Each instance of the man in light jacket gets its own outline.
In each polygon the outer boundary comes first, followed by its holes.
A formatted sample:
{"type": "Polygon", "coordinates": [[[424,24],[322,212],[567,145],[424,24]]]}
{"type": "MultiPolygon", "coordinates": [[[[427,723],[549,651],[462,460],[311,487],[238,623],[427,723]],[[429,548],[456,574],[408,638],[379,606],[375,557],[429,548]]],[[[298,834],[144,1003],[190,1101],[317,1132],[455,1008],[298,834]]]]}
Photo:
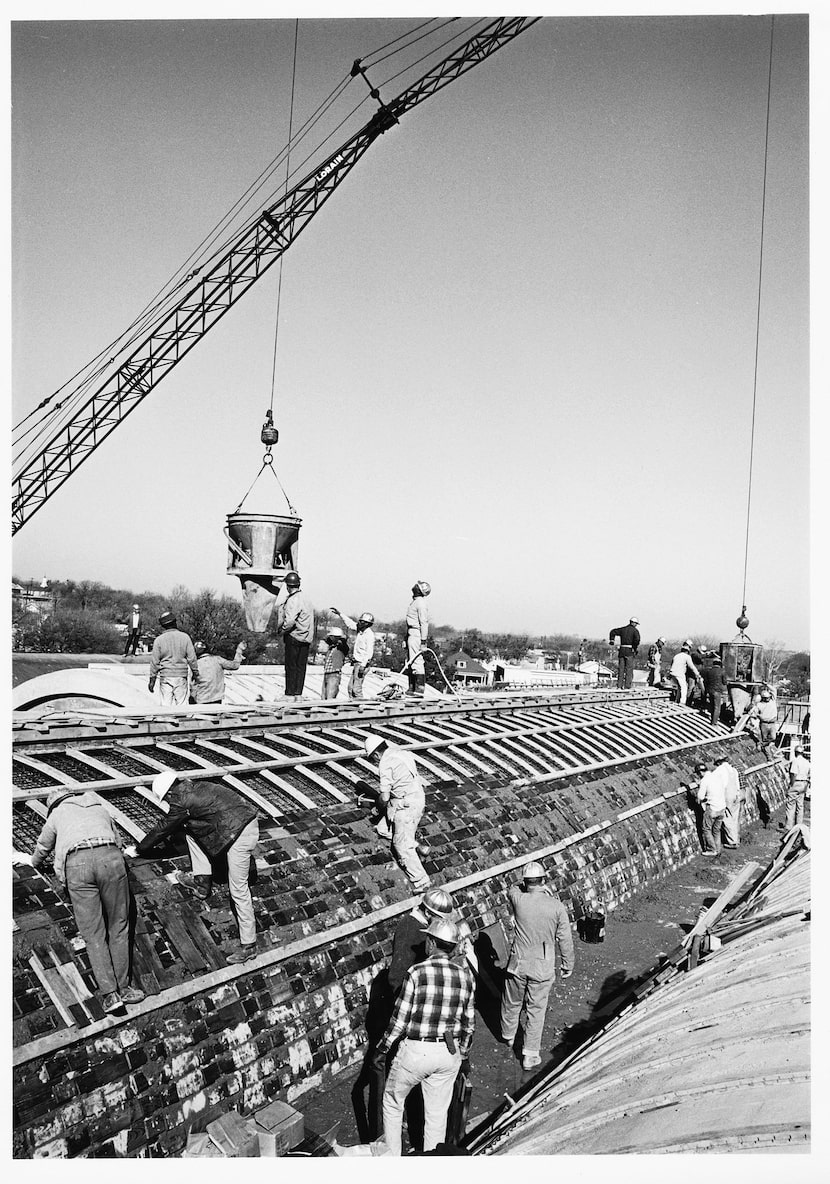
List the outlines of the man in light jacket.
{"type": "Polygon", "coordinates": [[[177,622],[174,612],[166,609],[158,619],[163,631],[154,641],[151,656],[148,689],[153,693],[158,678],[162,705],[186,706],[188,698],[188,668],[195,683],[199,676],[196,653],[190,636],[177,628],[177,622]]]}
{"type": "Polygon", "coordinates": [[[426,599],[432,593],[429,582],[421,580],[412,586],[412,600],[407,610],[405,619],[407,631],[407,647],[409,687],[411,693],[423,696],[425,689],[425,667],[423,653],[427,647],[430,623],[426,599]]]}
{"type": "Polygon", "coordinates": [[[505,976],[501,1008],[501,1026],[502,1040],[510,1045],[515,1038],[523,1005],[526,1013],[523,1047],[523,1068],[528,1071],[541,1063],[540,1048],[549,995],[555,980],[556,960],[558,954],[560,976],[564,979],[572,973],[574,955],[572,934],[567,911],[558,896],[545,884],[546,874],[541,864],[534,861],[527,864],[523,871],[523,885],[510,888],[509,899],[513,915],[514,934],[505,976]]]}
{"type": "Polygon", "coordinates": [[[277,631],[283,636],[285,647],[285,697],[299,700],[302,696],[310,647],[314,637],[314,611],[306,595],[300,590],[301,580],[299,574],[292,571],[287,574],[284,582],[287,593],[286,599],[278,609],[279,615],[277,631]]]}
{"type": "Polygon", "coordinates": [[[352,671],[348,689],[348,696],[352,699],[361,699],[363,695],[363,682],[373,662],[375,643],[375,635],[373,630],[374,618],[372,614],[367,612],[362,613],[356,621],[332,607],[330,611],[341,618],[349,629],[357,631],[352,650],[352,671]]]}
{"type": "Polygon", "coordinates": [[[364,743],[367,758],[378,767],[380,779],[379,803],[385,810],[385,819],[391,829],[392,851],[415,892],[423,892],[430,886],[430,879],[417,853],[416,831],[424,810],[425,800],[423,784],[417,770],[412,753],[388,742],[376,734],[369,734],[364,743]]]}

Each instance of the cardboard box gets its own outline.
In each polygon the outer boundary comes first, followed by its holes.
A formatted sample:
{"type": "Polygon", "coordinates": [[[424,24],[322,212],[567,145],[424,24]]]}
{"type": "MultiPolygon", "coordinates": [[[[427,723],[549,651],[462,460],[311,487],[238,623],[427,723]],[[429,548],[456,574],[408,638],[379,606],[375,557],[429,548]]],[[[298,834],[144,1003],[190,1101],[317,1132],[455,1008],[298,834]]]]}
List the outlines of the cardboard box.
{"type": "Polygon", "coordinates": [[[182,1153],[182,1157],[222,1157],[222,1153],[219,1149],[212,1141],[206,1131],[195,1134],[189,1134],[186,1146],[182,1153]]]}
{"type": "Polygon", "coordinates": [[[258,1140],[254,1120],[243,1118],[234,1108],[207,1125],[207,1133],[222,1154],[228,1157],[258,1157],[260,1153],[258,1140]]]}
{"type": "Polygon", "coordinates": [[[269,1157],[280,1156],[302,1143],[305,1136],[303,1115],[284,1102],[274,1101],[255,1114],[255,1122],[256,1132],[259,1143],[259,1155],[269,1157]]]}

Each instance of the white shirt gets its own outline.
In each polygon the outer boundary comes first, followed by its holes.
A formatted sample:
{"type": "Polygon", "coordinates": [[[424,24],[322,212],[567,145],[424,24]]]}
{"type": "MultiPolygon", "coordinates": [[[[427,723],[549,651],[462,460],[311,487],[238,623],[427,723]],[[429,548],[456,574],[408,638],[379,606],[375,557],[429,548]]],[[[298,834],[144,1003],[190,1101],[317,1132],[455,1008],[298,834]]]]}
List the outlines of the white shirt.
{"type": "Polygon", "coordinates": [[[423,790],[423,785],[417,770],[413,753],[393,745],[384,750],[379,763],[380,785],[381,796],[384,801],[404,798],[410,793],[418,789],[423,790]]]}
{"type": "MultiPolygon", "coordinates": [[[[364,630],[356,632],[352,653],[353,661],[356,665],[367,666],[372,663],[375,645],[375,635],[370,626],[364,630]]],[[[357,630],[357,622],[341,612],[341,618],[349,629],[357,630]]]]}
{"type": "Polygon", "coordinates": [[[722,766],[715,770],[708,771],[701,780],[698,792],[698,801],[709,808],[712,814],[716,815],[724,812],[726,808],[726,780],[725,771],[722,766]]]}
{"type": "Polygon", "coordinates": [[[681,682],[686,679],[688,670],[697,678],[699,678],[699,674],[689,654],[685,651],[680,651],[675,656],[672,661],[670,669],[671,674],[681,682]]]}
{"type": "Polygon", "coordinates": [[[405,619],[408,630],[420,630],[421,640],[426,643],[429,633],[429,616],[425,597],[419,596],[413,598],[408,608],[405,619]]]}
{"type": "Polygon", "coordinates": [[[725,799],[727,808],[731,810],[738,804],[742,797],[741,790],[740,780],[738,772],[731,764],[726,763],[718,766],[718,770],[723,774],[725,786],[725,799]]]}
{"type": "Polygon", "coordinates": [[[790,763],[790,776],[791,782],[796,781],[810,781],[811,766],[809,761],[802,755],[793,757],[790,763]]]}

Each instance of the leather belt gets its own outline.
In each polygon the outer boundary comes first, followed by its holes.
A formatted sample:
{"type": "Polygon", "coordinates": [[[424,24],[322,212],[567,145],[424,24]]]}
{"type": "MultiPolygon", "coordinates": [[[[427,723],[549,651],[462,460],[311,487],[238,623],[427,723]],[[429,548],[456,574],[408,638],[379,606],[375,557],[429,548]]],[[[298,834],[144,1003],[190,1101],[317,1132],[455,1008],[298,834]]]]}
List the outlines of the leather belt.
{"type": "Polygon", "coordinates": [[[78,842],[68,849],[67,856],[72,853],[78,850],[96,848],[106,846],[114,846],[118,845],[112,839],[100,838],[93,838],[91,839],[85,839],[78,842]]]}

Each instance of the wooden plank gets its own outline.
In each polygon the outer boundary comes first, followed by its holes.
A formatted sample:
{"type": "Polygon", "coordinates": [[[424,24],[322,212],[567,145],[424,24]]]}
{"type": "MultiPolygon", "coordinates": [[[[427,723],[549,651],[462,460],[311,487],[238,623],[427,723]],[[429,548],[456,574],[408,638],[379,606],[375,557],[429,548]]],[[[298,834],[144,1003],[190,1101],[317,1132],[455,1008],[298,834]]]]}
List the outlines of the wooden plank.
{"type": "Polygon", "coordinates": [[[55,968],[47,970],[37,953],[33,952],[29,960],[29,965],[46,991],[67,1027],[76,1027],[76,1019],[69,1008],[77,1002],[55,968]]]}
{"type": "Polygon", "coordinates": [[[138,950],[154,975],[160,990],[174,987],[179,984],[180,978],[175,971],[164,968],[158,958],[148,935],[144,933],[136,933],[134,939],[134,951],[138,950]]]}
{"type": "Polygon", "coordinates": [[[735,898],[746,883],[760,869],[760,865],[752,860],[739,872],[721,893],[713,904],[698,920],[693,928],[684,937],[681,944],[688,949],[694,938],[703,934],[715,923],[730,902],[735,898]]]}
{"type": "Polygon", "coordinates": [[[206,959],[211,969],[218,969],[226,965],[225,957],[216,945],[207,930],[200,916],[192,911],[185,909],[183,913],[191,938],[200,952],[206,959]]]}
{"type": "Polygon", "coordinates": [[[158,909],[157,914],[174,945],[189,970],[197,973],[206,969],[206,960],[192,940],[179,913],[169,909],[165,910],[158,909]]]}
{"type": "Polygon", "coordinates": [[[85,1004],[92,997],[92,993],[86,984],[77,966],[73,963],[61,963],[57,965],[57,969],[69,988],[75,995],[79,1001],[85,1004]]]}
{"type": "Polygon", "coordinates": [[[139,984],[146,994],[158,994],[161,989],[159,982],[156,976],[154,967],[138,939],[141,934],[135,934],[132,949],[133,978],[138,977],[139,984]]]}

